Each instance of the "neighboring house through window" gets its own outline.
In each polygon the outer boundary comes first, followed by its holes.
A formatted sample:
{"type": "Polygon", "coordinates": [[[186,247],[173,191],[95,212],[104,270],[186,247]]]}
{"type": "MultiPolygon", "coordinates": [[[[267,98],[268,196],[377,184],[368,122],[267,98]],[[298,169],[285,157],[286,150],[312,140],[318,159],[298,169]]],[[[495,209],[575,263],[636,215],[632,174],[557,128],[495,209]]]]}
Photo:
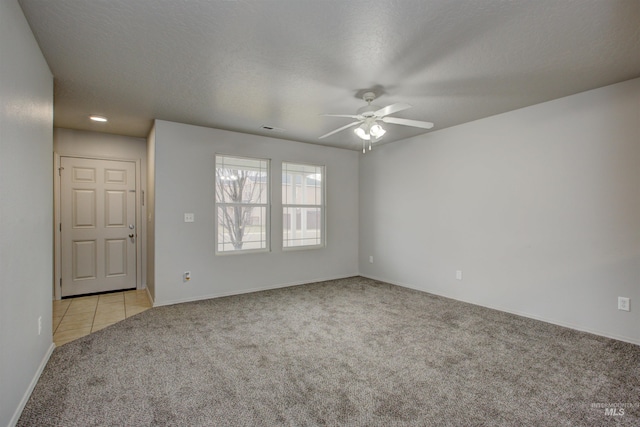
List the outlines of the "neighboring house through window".
{"type": "Polygon", "coordinates": [[[318,166],[294,163],[282,163],[282,194],[283,216],[283,249],[318,247],[324,246],[325,222],[325,202],[324,187],[325,177],[324,167],[318,166]]]}

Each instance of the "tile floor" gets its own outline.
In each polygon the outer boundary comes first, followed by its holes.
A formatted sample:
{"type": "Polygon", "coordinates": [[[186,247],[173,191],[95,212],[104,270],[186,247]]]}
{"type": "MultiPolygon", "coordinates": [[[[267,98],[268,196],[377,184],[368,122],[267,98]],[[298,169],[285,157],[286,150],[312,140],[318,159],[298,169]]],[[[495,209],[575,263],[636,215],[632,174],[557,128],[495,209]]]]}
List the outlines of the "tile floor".
{"type": "Polygon", "coordinates": [[[147,291],[143,289],[74,298],[53,301],[53,338],[55,345],[59,346],[96,331],[151,308],[151,303],[148,297],[147,291]]]}

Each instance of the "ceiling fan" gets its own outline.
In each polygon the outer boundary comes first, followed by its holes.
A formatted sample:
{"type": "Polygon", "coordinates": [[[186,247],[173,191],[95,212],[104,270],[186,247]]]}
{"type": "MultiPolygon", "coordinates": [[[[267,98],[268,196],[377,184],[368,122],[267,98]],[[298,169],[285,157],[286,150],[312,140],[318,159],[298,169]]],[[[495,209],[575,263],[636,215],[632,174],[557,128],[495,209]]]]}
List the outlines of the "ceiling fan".
{"type": "Polygon", "coordinates": [[[356,115],[323,114],[323,116],[334,117],[342,117],[356,119],[356,121],[327,133],[318,139],[322,139],[339,132],[354,126],[359,125],[353,132],[363,141],[363,153],[366,152],[365,147],[366,141],[369,141],[369,150],[371,150],[371,143],[379,140],[387,131],[377,122],[380,121],[386,123],[417,127],[426,129],[430,129],[435,125],[429,122],[398,118],[388,116],[412,107],[411,105],[403,103],[395,103],[382,108],[371,103],[376,97],[374,92],[365,92],[362,99],[369,104],[357,110],[356,115]]]}

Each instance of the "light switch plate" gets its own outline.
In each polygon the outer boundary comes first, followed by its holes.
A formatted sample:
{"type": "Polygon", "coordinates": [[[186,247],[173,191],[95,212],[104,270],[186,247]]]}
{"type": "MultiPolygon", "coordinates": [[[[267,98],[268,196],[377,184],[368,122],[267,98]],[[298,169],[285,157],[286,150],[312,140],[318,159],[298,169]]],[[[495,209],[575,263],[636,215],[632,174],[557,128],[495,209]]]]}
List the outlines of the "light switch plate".
{"type": "Polygon", "coordinates": [[[618,310],[629,311],[630,311],[630,299],[625,297],[618,297],[618,310]]]}

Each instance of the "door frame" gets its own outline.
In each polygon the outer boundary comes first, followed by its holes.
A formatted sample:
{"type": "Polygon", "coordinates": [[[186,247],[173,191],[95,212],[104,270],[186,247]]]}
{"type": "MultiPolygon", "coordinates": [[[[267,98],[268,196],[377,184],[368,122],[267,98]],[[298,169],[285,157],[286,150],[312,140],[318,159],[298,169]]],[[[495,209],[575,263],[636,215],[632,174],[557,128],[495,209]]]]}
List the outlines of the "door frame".
{"type": "Polygon", "coordinates": [[[53,294],[53,300],[61,300],[62,261],[61,257],[62,245],[60,225],[61,223],[61,179],[60,170],[62,157],[77,158],[97,160],[116,161],[131,162],[135,164],[135,179],[136,183],[135,202],[135,210],[137,238],[135,239],[136,251],[136,274],[135,281],[136,289],[143,289],[142,278],[142,269],[144,265],[142,258],[142,245],[143,239],[146,239],[145,233],[146,227],[142,227],[144,218],[142,214],[144,191],[142,188],[141,171],[141,160],[137,159],[110,157],[61,154],[54,152],[54,177],[53,181],[54,201],[54,267],[53,294]]]}

